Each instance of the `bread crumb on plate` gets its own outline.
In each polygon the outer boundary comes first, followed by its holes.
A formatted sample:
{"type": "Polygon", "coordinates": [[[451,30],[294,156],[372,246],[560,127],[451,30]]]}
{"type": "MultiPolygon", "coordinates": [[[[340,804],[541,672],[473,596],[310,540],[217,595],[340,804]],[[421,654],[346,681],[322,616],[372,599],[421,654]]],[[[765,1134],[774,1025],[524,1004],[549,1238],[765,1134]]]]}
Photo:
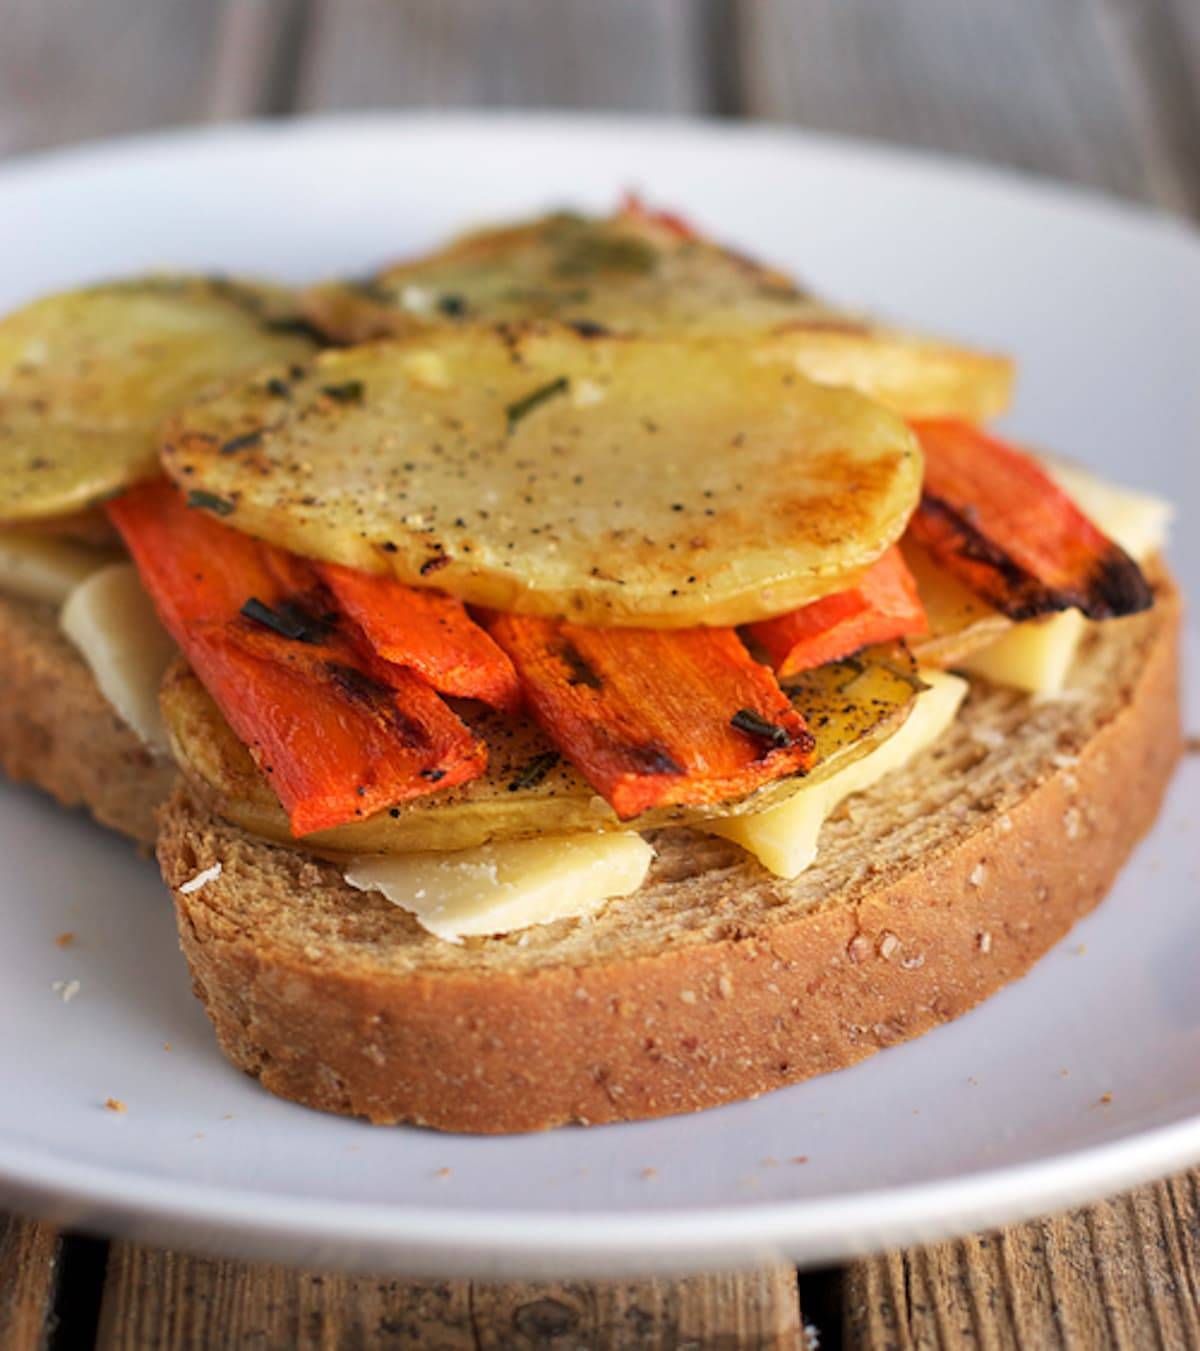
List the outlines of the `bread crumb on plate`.
{"type": "Polygon", "coordinates": [[[126,1113],[128,1109],[126,1104],[123,1100],[110,1096],[105,1100],[104,1107],[111,1112],[122,1114],[126,1113]]]}

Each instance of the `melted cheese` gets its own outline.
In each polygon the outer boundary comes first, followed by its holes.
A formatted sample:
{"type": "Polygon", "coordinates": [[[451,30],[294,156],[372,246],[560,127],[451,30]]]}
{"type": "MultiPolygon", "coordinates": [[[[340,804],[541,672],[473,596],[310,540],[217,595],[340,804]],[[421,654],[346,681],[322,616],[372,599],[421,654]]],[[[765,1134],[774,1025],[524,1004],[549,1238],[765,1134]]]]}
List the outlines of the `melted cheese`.
{"type": "Polygon", "coordinates": [[[150,748],[167,753],[168,743],[158,703],[159,686],[176,649],[161,625],[132,563],[114,563],[91,575],[72,591],[61,611],[61,628],[87,662],[103,695],[119,715],[150,748]]]}
{"type": "Polygon", "coordinates": [[[29,531],[0,529],[0,592],[24,599],[61,605],[76,586],[112,560],[113,555],[66,539],[29,531]]]}
{"type": "Polygon", "coordinates": [[[921,677],[930,687],[918,697],[910,714],[899,730],[869,754],[825,780],[803,787],[783,804],[759,812],[706,823],[704,828],[740,844],[775,875],[791,879],[805,870],[816,856],[820,829],[827,818],[846,797],[871,787],[886,775],[903,767],[919,752],[934,742],[952,721],[969,687],[965,679],[937,670],[922,670],[921,677]]]}
{"type": "Polygon", "coordinates": [[[345,871],[346,882],[358,889],[378,892],[413,915],[425,929],[443,940],[458,942],[467,937],[502,934],[559,919],[585,916],[595,911],[605,900],[630,894],[642,884],[654,854],[649,844],[634,832],[550,836],[495,843],[453,853],[423,853],[390,856],[374,855],[352,859],[345,871]]]}
{"type": "MultiPolygon", "coordinates": [[[[1079,611],[1070,610],[1046,618],[1019,623],[987,645],[954,663],[959,669],[1046,699],[1061,694],[1088,621],[1079,611]]],[[[1113,485],[1074,465],[1047,458],[1045,468],[1091,520],[1140,564],[1164,549],[1173,508],[1166,500],[1113,485]]]]}

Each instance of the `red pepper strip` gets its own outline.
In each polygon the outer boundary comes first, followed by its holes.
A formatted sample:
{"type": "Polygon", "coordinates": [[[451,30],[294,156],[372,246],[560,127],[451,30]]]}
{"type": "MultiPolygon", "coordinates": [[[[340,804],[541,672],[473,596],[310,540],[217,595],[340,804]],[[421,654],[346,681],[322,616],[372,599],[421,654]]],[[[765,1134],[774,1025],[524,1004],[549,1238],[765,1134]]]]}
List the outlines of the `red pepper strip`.
{"type": "Polygon", "coordinates": [[[945,420],[913,423],[925,454],[924,495],[909,527],[913,538],[931,554],[935,561],[981,598],[1016,621],[1059,610],[1076,607],[1093,620],[1136,613],[1152,605],[1152,593],[1138,566],[1118,545],[1103,535],[1031,457],[963,422],[945,420]]]}
{"type": "Polygon", "coordinates": [[[204,511],[192,509],[164,482],[141,485],[108,505],[109,517],[124,538],[162,620],[240,738],[272,783],[298,836],[363,817],[402,801],[475,778],[486,768],[486,748],[416,674],[378,659],[336,612],[313,570],[302,560],[221,525],[204,511]],[[253,599],[268,622],[252,618],[242,608],[253,599]]]}
{"type": "Polygon", "coordinates": [[[320,564],[317,569],[343,611],[356,621],[376,653],[387,661],[413,670],[442,694],[477,699],[502,710],[513,711],[521,704],[520,687],[511,661],[482,628],[471,619],[461,601],[448,595],[407,586],[399,581],[332,564],[320,564]]]}
{"type": "Polygon", "coordinates": [[[779,677],[785,677],[844,657],[863,647],[928,632],[928,622],[914,580],[897,546],[893,546],[876,561],[855,587],[823,598],[778,617],[748,625],[747,631],[763,647],[779,677]]]}
{"type": "Polygon", "coordinates": [[[623,197],[620,204],[619,215],[625,218],[659,225],[685,240],[693,240],[701,238],[699,232],[682,216],[676,213],[648,208],[638,194],[628,191],[623,197]]]}
{"type": "Polygon", "coordinates": [[[743,796],[768,781],[804,770],[810,764],[813,739],[769,669],[755,662],[731,629],[594,629],[537,617],[495,614],[489,620],[491,634],[513,660],[534,716],[557,748],[625,820],[657,805],[724,801],[743,796]]]}

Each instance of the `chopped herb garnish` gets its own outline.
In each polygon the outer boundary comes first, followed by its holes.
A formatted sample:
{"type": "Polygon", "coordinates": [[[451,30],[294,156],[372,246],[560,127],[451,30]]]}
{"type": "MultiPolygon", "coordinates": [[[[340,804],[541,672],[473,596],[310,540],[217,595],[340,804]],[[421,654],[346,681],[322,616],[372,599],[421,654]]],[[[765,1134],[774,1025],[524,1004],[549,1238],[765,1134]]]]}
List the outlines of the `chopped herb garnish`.
{"type": "Polygon", "coordinates": [[[290,399],[291,395],[291,389],[289,384],[284,380],[278,377],[273,377],[267,380],[265,387],[268,393],[277,398],[290,399]]]}
{"type": "Polygon", "coordinates": [[[546,777],[560,762],[560,754],[554,751],[546,751],[535,756],[522,767],[508,785],[508,791],[517,792],[536,786],[542,782],[546,777]]]}
{"type": "Polygon", "coordinates": [[[606,336],[611,332],[604,324],[588,319],[568,321],[568,326],[583,338],[596,338],[606,336]]]}
{"type": "Polygon", "coordinates": [[[233,502],[203,490],[190,490],[186,499],[186,505],[191,508],[208,510],[219,516],[228,516],[234,512],[235,506],[233,502]]]}
{"type": "Polygon", "coordinates": [[[467,303],[465,298],[458,294],[448,293],[437,297],[436,308],[444,315],[451,318],[461,318],[467,313],[467,303]]]}
{"type": "Polygon", "coordinates": [[[603,271],[616,271],[636,273],[649,273],[656,269],[658,258],[657,250],[648,242],[634,238],[607,237],[595,234],[575,240],[560,252],[555,271],[562,276],[577,276],[603,271]]]}
{"type": "Polygon", "coordinates": [[[285,602],[273,608],[255,597],[250,597],[241,608],[241,615],[287,639],[307,643],[319,643],[328,635],[330,624],[326,619],[313,615],[294,602],[285,602]]]}
{"type": "Polygon", "coordinates": [[[256,445],[261,441],[264,434],[264,429],[260,427],[225,441],[220,448],[220,454],[229,456],[256,445]]]}
{"type": "Polygon", "coordinates": [[[569,387],[568,377],[561,376],[534,390],[506,407],[507,429],[510,434],[521,420],[545,402],[567,391],[569,387]]]}
{"type": "Polygon", "coordinates": [[[360,380],[352,380],[339,384],[322,386],[321,393],[325,396],[337,402],[345,404],[362,404],[365,396],[365,384],[360,380]]]}
{"type": "Polygon", "coordinates": [[[783,726],[773,723],[754,710],[743,708],[736,711],[730,721],[733,727],[749,735],[761,738],[770,742],[774,747],[785,748],[793,744],[793,737],[783,726]]]}
{"type": "Polygon", "coordinates": [[[298,315],[264,317],[260,322],[263,328],[270,332],[283,335],[292,334],[307,337],[322,345],[326,343],[325,334],[308,320],[298,315]]]}

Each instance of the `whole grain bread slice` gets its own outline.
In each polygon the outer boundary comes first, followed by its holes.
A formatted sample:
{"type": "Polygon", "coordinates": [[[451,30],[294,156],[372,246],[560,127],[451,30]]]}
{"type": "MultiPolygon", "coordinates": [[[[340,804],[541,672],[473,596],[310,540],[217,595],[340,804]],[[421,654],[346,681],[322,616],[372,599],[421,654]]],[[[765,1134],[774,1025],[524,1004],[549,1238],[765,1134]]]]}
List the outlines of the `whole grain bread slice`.
{"type": "Polygon", "coordinates": [[[1178,698],[1178,597],[1162,579],[1151,613],[1090,627],[1064,698],[1041,703],[979,681],[954,727],[909,767],[856,798],[825,826],[815,866],[792,882],[775,879],[729,842],[678,828],[657,833],[654,869],[638,894],[609,904],[592,922],[567,921],[455,946],[436,940],[382,896],[353,891],[333,864],[255,839],[223,821],[181,785],[163,812],[158,852],[194,981],[228,1057],[276,1094],[320,1109],[450,1130],[493,1133],[658,1116],[743,1098],[849,1064],[958,1015],[1021,974],[1101,898],[1156,813],[1180,750],[1178,698]],[[218,862],[220,875],[185,893],[183,883],[218,862]]]}
{"type": "Polygon", "coordinates": [[[84,806],[101,823],[152,847],[156,834],[156,812],[170,792],[177,774],[174,762],[151,753],[114,711],[100,691],[87,665],[60,630],[57,606],[0,594],[0,767],[10,779],[30,782],[54,796],[63,806],[84,806]]]}

